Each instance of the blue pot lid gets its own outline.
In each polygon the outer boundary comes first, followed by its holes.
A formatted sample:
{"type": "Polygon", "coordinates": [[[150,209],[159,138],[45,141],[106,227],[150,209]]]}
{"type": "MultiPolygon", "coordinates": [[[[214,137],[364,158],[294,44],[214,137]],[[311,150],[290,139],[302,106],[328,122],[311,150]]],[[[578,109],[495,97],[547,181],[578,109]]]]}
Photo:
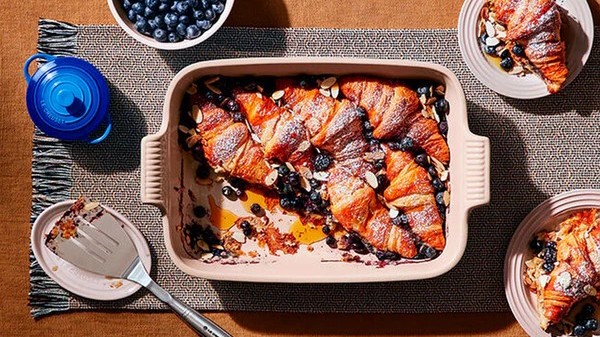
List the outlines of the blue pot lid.
{"type": "Polygon", "coordinates": [[[25,64],[25,76],[29,83],[26,96],[27,106],[30,116],[38,128],[49,136],[65,140],[89,140],[90,134],[95,131],[106,117],[110,101],[108,85],[100,72],[92,65],[84,60],[73,57],[55,57],[43,54],[38,54],[31,57],[25,64]],[[37,58],[42,58],[48,60],[29,78],[27,71],[30,62],[37,58]]]}

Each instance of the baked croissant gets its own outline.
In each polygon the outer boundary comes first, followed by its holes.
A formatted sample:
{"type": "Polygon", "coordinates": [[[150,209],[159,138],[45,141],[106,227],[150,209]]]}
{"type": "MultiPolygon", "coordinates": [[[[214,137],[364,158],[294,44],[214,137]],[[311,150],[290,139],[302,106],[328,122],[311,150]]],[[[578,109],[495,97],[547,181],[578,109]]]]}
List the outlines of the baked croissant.
{"type": "Polygon", "coordinates": [[[493,0],[490,8],[495,12],[497,20],[507,28],[507,45],[510,51],[515,44],[521,45],[524,49],[525,57],[513,55],[518,62],[527,65],[540,75],[547,85],[549,92],[554,93],[561,89],[568,75],[568,70],[566,64],[566,49],[565,44],[561,37],[562,18],[557,5],[554,0],[493,0]]]}
{"type": "MultiPolygon", "coordinates": [[[[596,289],[600,284],[600,224],[597,217],[597,210],[593,209],[576,213],[560,225],[559,231],[547,233],[545,238],[546,242],[555,242],[556,252],[556,261],[555,266],[550,273],[542,271],[540,261],[537,265],[527,263],[528,267],[526,282],[532,290],[537,293],[538,310],[540,326],[546,330],[549,325],[560,323],[569,312],[574,304],[582,299],[596,294],[596,289]]],[[[535,258],[530,261],[540,260],[539,258],[535,258]]]]}
{"type": "Polygon", "coordinates": [[[395,139],[400,139],[408,135],[414,140],[417,145],[425,150],[428,154],[446,165],[450,160],[449,149],[445,140],[439,131],[437,124],[434,120],[425,118],[421,113],[421,105],[416,93],[408,87],[395,81],[357,76],[347,76],[339,79],[341,92],[350,100],[366,110],[370,123],[374,127],[373,136],[378,139],[386,140],[395,139]]]}

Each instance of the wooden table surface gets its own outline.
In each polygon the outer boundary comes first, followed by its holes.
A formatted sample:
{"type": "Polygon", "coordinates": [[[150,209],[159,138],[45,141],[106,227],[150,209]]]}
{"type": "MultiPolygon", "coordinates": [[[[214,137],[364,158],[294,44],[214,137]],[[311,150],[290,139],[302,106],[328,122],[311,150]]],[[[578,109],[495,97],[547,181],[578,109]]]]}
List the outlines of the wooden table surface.
{"type": "MultiPolygon", "coordinates": [[[[31,140],[33,128],[25,107],[25,84],[21,71],[24,60],[35,51],[37,36],[37,21],[39,17],[58,19],[80,24],[115,24],[104,0],[26,0],[17,1],[1,0],[0,5],[0,82],[0,186],[3,190],[0,194],[0,291],[1,296],[0,336],[127,336],[194,336],[193,332],[170,313],[114,312],[74,312],[46,317],[36,321],[31,318],[27,304],[27,294],[29,289],[28,274],[29,220],[31,200],[31,140]]],[[[414,315],[394,314],[299,314],[220,312],[207,315],[235,336],[479,336],[526,336],[510,313],[414,315]]],[[[236,26],[366,28],[455,28],[462,1],[455,0],[238,0],[226,24],[236,26]]],[[[598,24],[600,0],[589,0],[598,24]]]]}

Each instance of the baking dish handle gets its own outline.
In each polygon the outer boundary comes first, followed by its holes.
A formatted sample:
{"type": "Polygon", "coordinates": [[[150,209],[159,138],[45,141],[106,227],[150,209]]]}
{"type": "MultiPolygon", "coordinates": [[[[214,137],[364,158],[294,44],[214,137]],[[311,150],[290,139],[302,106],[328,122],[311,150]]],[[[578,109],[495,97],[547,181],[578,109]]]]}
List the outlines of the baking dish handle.
{"type": "Polygon", "coordinates": [[[490,143],[487,137],[475,135],[469,132],[466,142],[465,153],[465,168],[464,166],[466,181],[466,195],[467,207],[470,209],[474,207],[489,203],[490,197],[490,143]]]}
{"type": "Polygon", "coordinates": [[[164,172],[163,161],[164,149],[161,135],[153,134],[155,135],[148,135],[142,139],[141,150],[141,201],[144,203],[154,205],[164,212],[165,208],[162,186],[164,172]]]}

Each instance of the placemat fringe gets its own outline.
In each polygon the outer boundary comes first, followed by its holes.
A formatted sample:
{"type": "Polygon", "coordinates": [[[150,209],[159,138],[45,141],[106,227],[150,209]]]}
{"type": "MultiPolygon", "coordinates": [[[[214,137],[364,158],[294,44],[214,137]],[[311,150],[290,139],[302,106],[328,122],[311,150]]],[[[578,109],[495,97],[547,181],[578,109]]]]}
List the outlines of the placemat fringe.
{"type": "MultiPolygon", "coordinates": [[[[36,128],[34,132],[33,143],[32,176],[32,204],[30,220],[32,224],[42,211],[53,204],[68,199],[70,190],[72,186],[71,179],[71,172],[72,162],[69,149],[69,145],[51,137],[46,136],[36,128]]],[[[30,280],[29,303],[31,310],[31,315],[35,318],[54,313],[69,310],[69,294],[46,274],[38,263],[30,248],[30,280]]],[[[53,20],[40,19],[39,26],[38,51],[55,55],[76,55],[77,38],[77,28],[69,24],[53,20]]]]}

